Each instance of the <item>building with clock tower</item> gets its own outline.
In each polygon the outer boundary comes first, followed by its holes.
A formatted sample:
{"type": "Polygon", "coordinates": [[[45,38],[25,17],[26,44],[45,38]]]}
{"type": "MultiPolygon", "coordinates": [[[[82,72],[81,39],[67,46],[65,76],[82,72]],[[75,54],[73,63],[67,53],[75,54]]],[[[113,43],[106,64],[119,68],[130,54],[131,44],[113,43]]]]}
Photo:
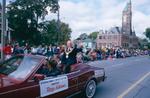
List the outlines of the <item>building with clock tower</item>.
{"type": "Polygon", "coordinates": [[[138,38],[136,36],[134,29],[132,29],[132,4],[131,0],[127,3],[127,4],[123,11],[122,16],[122,27],[113,27],[108,30],[101,30],[97,38],[97,47],[100,48],[105,48],[103,47],[110,48],[116,47],[129,48],[138,48],[138,38]]]}
{"type": "Polygon", "coordinates": [[[131,0],[129,1],[131,2],[127,3],[127,4],[124,10],[123,9],[122,20],[122,33],[125,34],[132,35],[132,7],[131,0]]]}
{"type": "Polygon", "coordinates": [[[127,4],[123,11],[122,18],[122,32],[123,36],[124,36],[128,37],[129,41],[128,46],[130,48],[134,48],[138,47],[138,38],[136,36],[135,31],[131,28],[133,27],[132,24],[132,4],[131,0],[127,3],[127,4]]]}

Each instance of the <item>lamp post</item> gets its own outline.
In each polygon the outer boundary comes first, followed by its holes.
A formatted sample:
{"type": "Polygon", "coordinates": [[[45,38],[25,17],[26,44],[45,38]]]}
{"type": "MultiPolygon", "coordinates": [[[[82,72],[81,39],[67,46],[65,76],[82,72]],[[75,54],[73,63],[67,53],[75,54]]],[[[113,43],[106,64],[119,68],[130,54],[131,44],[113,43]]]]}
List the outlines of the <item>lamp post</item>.
{"type": "Polygon", "coordinates": [[[3,50],[5,46],[5,40],[6,26],[6,16],[5,12],[6,6],[6,0],[2,0],[2,26],[1,39],[1,59],[3,62],[4,58],[4,54],[3,50]]]}

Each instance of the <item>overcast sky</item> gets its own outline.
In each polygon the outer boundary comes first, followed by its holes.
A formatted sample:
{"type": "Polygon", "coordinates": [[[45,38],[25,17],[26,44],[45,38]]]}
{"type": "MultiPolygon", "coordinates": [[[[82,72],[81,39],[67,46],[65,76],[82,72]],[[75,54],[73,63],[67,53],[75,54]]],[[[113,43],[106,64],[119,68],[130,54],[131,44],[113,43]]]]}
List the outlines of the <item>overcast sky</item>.
{"type": "MultiPolygon", "coordinates": [[[[108,29],[111,27],[116,26],[121,26],[122,20],[122,12],[124,8],[129,0],[60,0],[60,19],[65,22],[69,24],[73,32],[72,33],[72,37],[73,39],[78,37],[81,33],[89,33],[94,31],[98,31],[101,29],[107,30],[108,29]]],[[[137,36],[138,36],[142,37],[146,27],[150,27],[150,0],[132,0],[132,4],[133,20],[133,25],[135,29],[137,36]]],[[[57,17],[56,16],[50,13],[50,14],[45,18],[49,20],[57,17]]]]}
{"type": "MultiPolygon", "coordinates": [[[[122,12],[124,8],[129,0],[60,0],[60,10],[61,20],[69,24],[73,31],[72,36],[73,39],[78,37],[81,33],[88,33],[88,34],[93,31],[98,31],[101,29],[107,30],[108,29],[111,27],[116,26],[121,26],[122,20],[122,12]]],[[[132,4],[133,20],[133,25],[135,29],[137,36],[143,36],[143,32],[144,32],[146,27],[150,27],[150,0],[132,0],[132,4]]],[[[49,19],[53,18],[51,13],[51,15],[50,15],[46,18],[49,19]]]]}

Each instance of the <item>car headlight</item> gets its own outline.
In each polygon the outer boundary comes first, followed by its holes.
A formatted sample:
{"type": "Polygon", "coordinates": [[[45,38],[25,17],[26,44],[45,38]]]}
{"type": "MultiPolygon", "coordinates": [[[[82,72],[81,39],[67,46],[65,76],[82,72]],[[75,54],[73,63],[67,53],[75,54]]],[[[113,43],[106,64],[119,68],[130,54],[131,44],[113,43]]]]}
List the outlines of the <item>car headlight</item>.
{"type": "Polygon", "coordinates": [[[99,77],[104,76],[104,70],[96,70],[94,71],[95,77],[99,77]]]}

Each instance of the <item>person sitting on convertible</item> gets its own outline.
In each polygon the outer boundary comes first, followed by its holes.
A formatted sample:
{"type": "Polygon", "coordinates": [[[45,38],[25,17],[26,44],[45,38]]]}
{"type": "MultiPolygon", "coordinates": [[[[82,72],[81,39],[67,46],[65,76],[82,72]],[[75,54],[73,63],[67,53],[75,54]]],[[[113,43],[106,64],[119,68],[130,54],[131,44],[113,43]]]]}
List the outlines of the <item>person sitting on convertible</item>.
{"type": "Polygon", "coordinates": [[[81,52],[82,50],[82,49],[75,47],[73,47],[73,42],[70,40],[67,41],[67,46],[61,58],[61,62],[64,66],[64,73],[69,73],[71,70],[71,65],[72,65],[77,63],[77,59],[76,56],[77,58],[77,53],[81,52]]]}
{"type": "Polygon", "coordinates": [[[60,75],[62,72],[61,71],[57,66],[57,61],[52,59],[52,60],[47,61],[47,64],[45,64],[39,69],[37,73],[40,74],[42,74],[46,76],[47,77],[60,75]]]}
{"type": "Polygon", "coordinates": [[[56,76],[61,74],[61,70],[57,67],[57,63],[58,64],[56,60],[52,60],[48,61],[48,67],[49,71],[47,75],[47,77],[52,76],[56,76]]]}

